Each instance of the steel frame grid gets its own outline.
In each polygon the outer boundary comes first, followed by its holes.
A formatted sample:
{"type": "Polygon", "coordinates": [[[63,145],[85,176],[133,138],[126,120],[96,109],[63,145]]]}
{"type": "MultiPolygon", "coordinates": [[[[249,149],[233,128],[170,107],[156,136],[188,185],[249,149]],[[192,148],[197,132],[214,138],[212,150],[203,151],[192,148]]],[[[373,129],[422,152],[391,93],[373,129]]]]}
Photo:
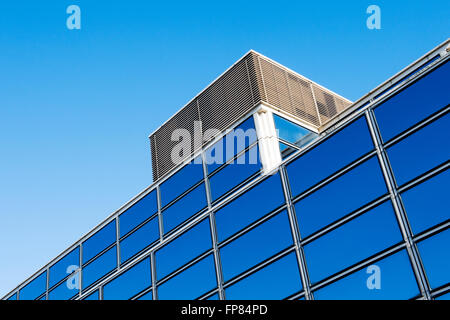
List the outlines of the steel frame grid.
{"type": "MultiPolygon", "coordinates": [[[[9,298],[15,294],[19,300],[20,290],[38,276],[43,270],[47,270],[50,266],[57,262],[73,249],[78,245],[80,245],[80,250],[82,250],[81,242],[100,229],[121,213],[125,211],[124,208],[127,208],[139,200],[143,193],[148,193],[155,189],[159,183],[152,185],[127,203],[115,213],[108,218],[102,223],[92,230],[73,245],[65,250],[43,268],[38,271],[32,276],[6,295],[3,299],[9,298]]],[[[372,101],[368,101],[363,109],[359,110],[354,114],[359,114],[381,103],[392,95],[401,90],[411,82],[434,69],[434,67],[448,60],[449,56],[447,55],[434,62],[424,71],[412,76],[412,77],[397,87],[392,91],[387,93],[382,99],[376,101],[376,104],[372,101]]],[[[310,148],[305,148],[305,150],[301,150],[297,152],[283,161],[284,165],[298,156],[310,148]]],[[[349,118],[345,118],[338,127],[340,127],[345,120],[350,118],[350,115],[349,118]]],[[[89,289],[89,293],[83,294],[84,297],[91,293],[89,289]]],[[[413,180],[407,183],[410,184],[415,182],[413,180]]],[[[241,192],[238,190],[234,195],[241,192]]],[[[352,118],[356,116],[351,113],[352,118]]],[[[233,198],[233,194],[228,197],[233,198]]],[[[80,273],[80,280],[82,276],[82,273],[80,273]]],[[[48,289],[45,294],[48,295],[48,289]]],[[[230,199],[226,199],[227,202],[230,199]]],[[[323,140],[319,138],[318,140],[323,140]]]]}

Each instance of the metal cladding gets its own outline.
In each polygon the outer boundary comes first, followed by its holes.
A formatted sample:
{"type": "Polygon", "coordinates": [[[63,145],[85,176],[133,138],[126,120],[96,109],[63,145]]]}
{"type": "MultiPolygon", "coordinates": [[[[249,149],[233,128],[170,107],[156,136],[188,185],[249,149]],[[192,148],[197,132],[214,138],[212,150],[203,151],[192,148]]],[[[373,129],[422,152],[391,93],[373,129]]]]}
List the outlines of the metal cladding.
{"type": "MultiPolygon", "coordinates": [[[[332,118],[350,106],[351,102],[255,52],[251,51],[241,59],[173,116],[150,136],[153,172],[153,179],[156,181],[177,166],[171,159],[171,151],[178,142],[171,140],[172,132],[176,129],[185,129],[194,137],[194,121],[201,121],[202,127],[202,134],[209,129],[225,130],[259,104],[264,103],[282,111],[299,120],[304,122],[320,131],[321,127],[328,123],[332,118]]],[[[194,139],[192,139],[192,152],[202,146],[194,146],[194,139]]]]}

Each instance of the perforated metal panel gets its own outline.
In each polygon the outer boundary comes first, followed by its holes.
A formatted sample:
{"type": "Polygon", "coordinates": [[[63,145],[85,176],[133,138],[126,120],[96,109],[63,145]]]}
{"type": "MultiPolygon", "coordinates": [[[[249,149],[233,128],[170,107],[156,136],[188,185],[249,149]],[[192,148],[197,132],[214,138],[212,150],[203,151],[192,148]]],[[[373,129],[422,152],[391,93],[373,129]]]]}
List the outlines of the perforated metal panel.
{"type": "MultiPolygon", "coordinates": [[[[152,156],[153,176],[155,181],[176,167],[180,163],[173,163],[171,153],[177,142],[172,141],[172,132],[176,129],[186,129],[193,138],[195,134],[202,135],[207,129],[225,130],[260,103],[264,102],[278,108],[318,129],[332,118],[349,106],[350,102],[304,78],[269,59],[252,51],[241,59],[150,136],[152,156]],[[201,132],[194,132],[194,121],[202,121],[201,132]]],[[[191,142],[192,153],[203,146],[207,141],[199,145],[194,145],[194,138],[191,142]]]]}

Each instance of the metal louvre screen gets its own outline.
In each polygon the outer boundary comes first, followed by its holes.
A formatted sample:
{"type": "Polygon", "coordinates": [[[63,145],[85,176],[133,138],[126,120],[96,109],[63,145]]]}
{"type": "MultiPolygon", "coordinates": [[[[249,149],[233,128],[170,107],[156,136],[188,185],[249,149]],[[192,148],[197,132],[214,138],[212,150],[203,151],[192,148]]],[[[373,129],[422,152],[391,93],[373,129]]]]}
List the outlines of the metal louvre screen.
{"type": "Polygon", "coordinates": [[[260,103],[264,102],[282,110],[293,117],[301,120],[318,129],[332,118],[350,106],[350,102],[343,99],[330,91],[325,90],[311,81],[254,52],[250,52],[210,85],[150,136],[153,176],[154,182],[176,167],[180,163],[173,163],[171,155],[172,149],[178,142],[171,139],[174,129],[185,129],[191,134],[191,154],[185,156],[184,160],[205,144],[194,146],[194,138],[195,134],[203,136],[204,132],[209,129],[225,130],[260,103]],[[194,132],[194,121],[201,121],[200,132],[194,132]]]}

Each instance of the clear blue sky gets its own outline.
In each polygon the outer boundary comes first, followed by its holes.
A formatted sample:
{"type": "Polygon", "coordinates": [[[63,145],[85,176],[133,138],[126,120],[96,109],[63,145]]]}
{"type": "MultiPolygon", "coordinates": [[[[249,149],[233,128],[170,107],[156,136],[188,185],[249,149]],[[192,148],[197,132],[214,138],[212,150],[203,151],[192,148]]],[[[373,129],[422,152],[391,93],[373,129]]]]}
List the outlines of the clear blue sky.
{"type": "Polygon", "coordinates": [[[148,135],[248,50],[254,49],[353,101],[450,36],[450,1],[440,1],[187,1],[156,4],[150,1],[77,1],[73,0],[23,1],[0,2],[0,295],[6,293],[41,267],[152,182],[148,135]],[[81,7],[82,30],[67,30],[66,25],[66,7],[74,3],[81,7]],[[382,16],[382,30],[366,29],[366,8],[372,4],[379,5],[382,16]]]}

